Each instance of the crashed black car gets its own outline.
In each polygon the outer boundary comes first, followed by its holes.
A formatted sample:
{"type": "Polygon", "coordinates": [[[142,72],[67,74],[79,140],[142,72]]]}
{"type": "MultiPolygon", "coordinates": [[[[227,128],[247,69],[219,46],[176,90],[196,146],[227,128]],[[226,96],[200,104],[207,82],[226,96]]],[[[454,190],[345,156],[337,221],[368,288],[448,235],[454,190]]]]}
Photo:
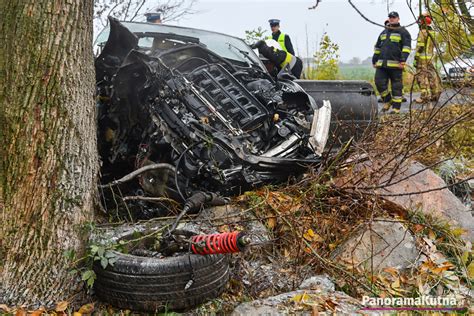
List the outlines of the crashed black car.
{"type": "Polygon", "coordinates": [[[330,101],[316,103],[299,85],[283,74],[278,79],[270,76],[254,51],[241,39],[218,33],[174,26],[123,22],[111,19],[109,28],[99,35],[96,46],[100,53],[96,59],[96,69],[99,113],[99,150],[102,160],[102,182],[106,183],[147,165],[159,163],[164,167],[143,174],[138,178],[139,186],[134,195],[163,196],[182,202],[196,191],[212,192],[224,196],[234,195],[261,184],[281,182],[303,173],[309,165],[318,164],[327,141],[331,110],[330,101]]]}
{"type": "Polygon", "coordinates": [[[200,208],[204,203],[225,203],[224,197],[238,194],[245,190],[267,183],[280,183],[301,175],[309,166],[319,164],[330,133],[330,126],[338,128],[337,119],[349,120],[361,126],[371,119],[367,114],[376,101],[369,83],[296,81],[288,74],[280,73],[277,78],[272,77],[253,50],[241,39],[218,33],[174,26],[123,22],[111,19],[110,26],[99,35],[95,47],[99,53],[96,59],[99,152],[102,160],[101,179],[102,205],[110,214],[113,208],[125,210],[135,218],[147,218],[170,214],[169,200],[181,211],[172,222],[151,231],[144,225],[141,231],[135,226],[129,231],[120,226],[113,242],[122,242],[123,251],[114,251],[115,264],[104,267],[98,264],[93,267],[97,277],[94,288],[98,298],[120,308],[151,312],[162,310],[186,310],[221,294],[229,278],[228,253],[240,251],[253,240],[243,232],[237,231],[215,235],[215,228],[204,229],[202,223],[195,227],[178,227],[178,223],[187,211],[200,208]],[[336,103],[336,111],[331,111],[331,103],[336,103]]]}

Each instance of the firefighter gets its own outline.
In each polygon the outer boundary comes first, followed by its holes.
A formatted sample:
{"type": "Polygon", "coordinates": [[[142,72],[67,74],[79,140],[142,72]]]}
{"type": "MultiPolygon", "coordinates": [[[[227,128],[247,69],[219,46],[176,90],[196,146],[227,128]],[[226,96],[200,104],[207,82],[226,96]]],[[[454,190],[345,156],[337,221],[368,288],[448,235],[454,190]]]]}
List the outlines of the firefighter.
{"type": "Polygon", "coordinates": [[[399,113],[403,99],[403,89],[402,74],[405,67],[406,61],[411,50],[411,35],[404,27],[400,26],[400,22],[399,14],[393,11],[388,14],[389,23],[387,27],[382,31],[377,40],[372,61],[374,68],[376,68],[375,79],[375,84],[382,98],[384,105],[382,111],[386,112],[392,107],[391,113],[399,113]],[[389,80],[391,84],[391,92],[389,89],[389,80]]]}
{"type": "Polygon", "coordinates": [[[418,103],[427,103],[431,101],[438,101],[441,91],[441,86],[440,79],[434,65],[434,44],[433,42],[435,34],[431,26],[432,19],[429,15],[425,13],[418,18],[418,22],[420,29],[417,40],[415,62],[416,73],[415,77],[421,90],[421,96],[414,101],[418,103]]]}
{"type": "Polygon", "coordinates": [[[286,34],[281,32],[280,29],[280,20],[278,19],[270,19],[269,22],[271,28],[272,34],[272,35],[267,37],[267,39],[272,39],[278,42],[281,48],[285,51],[293,55],[295,55],[295,53],[291,41],[290,37],[286,34]]]}
{"type": "Polygon", "coordinates": [[[258,49],[259,53],[269,60],[270,65],[266,64],[268,71],[274,75],[276,75],[272,68],[276,68],[277,73],[287,70],[294,76],[298,79],[300,78],[303,68],[303,63],[301,59],[283,50],[275,40],[270,39],[268,40],[261,40],[257,42],[250,47],[253,49],[258,49]]]}

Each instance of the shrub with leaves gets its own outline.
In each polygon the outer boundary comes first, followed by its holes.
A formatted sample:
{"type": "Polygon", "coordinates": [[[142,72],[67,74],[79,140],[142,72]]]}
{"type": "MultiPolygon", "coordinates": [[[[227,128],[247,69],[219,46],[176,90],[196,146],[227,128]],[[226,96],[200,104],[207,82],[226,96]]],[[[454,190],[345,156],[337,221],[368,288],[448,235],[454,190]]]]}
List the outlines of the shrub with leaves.
{"type": "Polygon", "coordinates": [[[319,44],[319,49],[314,55],[315,69],[311,68],[307,69],[305,76],[309,79],[318,80],[335,80],[340,79],[339,60],[339,45],[332,41],[327,33],[324,33],[319,44]]]}
{"type": "Polygon", "coordinates": [[[63,254],[71,260],[73,268],[71,271],[71,273],[80,275],[81,280],[85,282],[89,288],[93,287],[96,277],[96,275],[93,269],[94,262],[99,262],[103,269],[110,265],[113,266],[117,259],[114,250],[115,250],[122,246],[122,242],[117,245],[116,244],[110,245],[103,245],[91,244],[88,246],[86,254],[81,258],[77,259],[75,253],[71,251],[67,251],[63,254]]]}
{"type": "Polygon", "coordinates": [[[250,30],[246,30],[245,33],[245,42],[250,45],[260,40],[265,39],[265,34],[267,31],[263,29],[263,28],[259,26],[257,29],[250,30]]]}

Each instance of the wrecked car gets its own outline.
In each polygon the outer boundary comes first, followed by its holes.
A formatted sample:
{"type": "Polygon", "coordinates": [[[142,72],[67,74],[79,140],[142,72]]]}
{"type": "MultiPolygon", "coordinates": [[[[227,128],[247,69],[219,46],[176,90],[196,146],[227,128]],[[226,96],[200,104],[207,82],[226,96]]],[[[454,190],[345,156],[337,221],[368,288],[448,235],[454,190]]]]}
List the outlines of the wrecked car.
{"type": "Polygon", "coordinates": [[[99,107],[99,152],[103,162],[102,177],[104,183],[149,164],[162,163],[167,165],[139,176],[140,194],[163,196],[182,202],[197,191],[213,192],[221,196],[235,195],[259,185],[287,181],[289,177],[301,175],[308,167],[319,163],[328,137],[331,111],[330,101],[317,103],[296,82],[283,78],[272,78],[257,56],[243,40],[218,33],[181,27],[140,23],[121,23],[111,18],[108,39],[105,43],[100,41],[106,35],[102,34],[98,38],[100,54],[96,59],[96,70],[99,107]]]}
{"type": "Polygon", "coordinates": [[[121,22],[111,18],[109,25],[98,37],[95,44],[98,118],[98,145],[102,163],[100,187],[103,207],[109,215],[120,217],[120,211],[136,220],[174,214],[172,223],[163,224],[166,229],[139,232],[136,227],[113,242],[120,244],[123,251],[112,251],[115,264],[104,266],[97,263],[94,268],[97,276],[95,291],[99,298],[121,308],[152,312],[165,309],[188,309],[222,293],[229,277],[229,263],[225,254],[240,251],[252,241],[242,232],[217,233],[212,229],[203,233],[200,229],[183,230],[178,224],[185,214],[199,209],[206,204],[225,204],[226,198],[265,184],[282,183],[293,177],[299,177],[310,167],[320,164],[335,119],[351,120],[361,126],[372,120],[372,109],[376,107],[375,95],[369,83],[297,81],[282,72],[277,78],[272,77],[253,50],[242,39],[218,33],[182,27],[143,23],[121,22]],[[331,111],[332,99],[336,102],[337,111],[331,111]]]}

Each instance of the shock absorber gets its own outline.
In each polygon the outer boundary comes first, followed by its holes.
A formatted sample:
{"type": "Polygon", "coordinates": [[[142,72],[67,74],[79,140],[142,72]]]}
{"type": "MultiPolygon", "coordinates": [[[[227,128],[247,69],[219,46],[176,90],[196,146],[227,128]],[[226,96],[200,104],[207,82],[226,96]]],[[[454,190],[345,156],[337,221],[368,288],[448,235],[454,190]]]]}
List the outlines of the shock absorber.
{"type": "Polygon", "coordinates": [[[243,232],[228,232],[230,233],[225,233],[206,235],[196,235],[191,237],[192,243],[191,248],[194,253],[202,255],[216,254],[235,253],[243,250],[251,242],[250,237],[243,232]]]}

